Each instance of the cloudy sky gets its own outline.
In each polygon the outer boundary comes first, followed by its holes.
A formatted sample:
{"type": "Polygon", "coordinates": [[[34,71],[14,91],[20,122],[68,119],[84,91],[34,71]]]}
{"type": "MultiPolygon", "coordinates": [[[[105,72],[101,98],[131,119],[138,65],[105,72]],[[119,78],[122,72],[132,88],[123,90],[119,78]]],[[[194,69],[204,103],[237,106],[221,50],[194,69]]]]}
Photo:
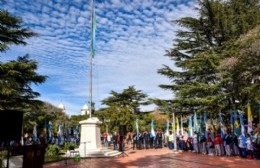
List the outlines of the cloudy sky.
{"type": "MultiPolygon", "coordinates": [[[[157,98],[168,99],[173,97],[172,93],[161,89],[157,85],[162,84],[169,83],[168,79],[158,74],[157,71],[164,63],[172,67],[174,63],[164,56],[166,50],[171,48],[175,35],[175,31],[179,28],[172,21],[179,18],[189,16],[195,16],[196,14],[194,10],[195,0],[96,0],[95,4],[97,28],[96,33],[96,55],[94,59],[93,70],[93,100],[98,108],[102,107],[100,101],[109,96],[111,90],[120,92],[130,86],[134,85],[136,89],[141,90],[151,98],[157,98]]],[[[5,53],[0,53],[0,59],[3,61],[14,59],[18,56],[29,54],[31,58],[39,61],[39,73],[48,76],[47,81],[43,84],[33,88],[37,91],[41,93],[40,99],[51,103],[56,106],[62,101],[66,108],[66,112],[71,115],[80,114],[80,110],[85,103],[89,101],[89,69],[90,45],[91,5],[90,0],[7,0],[4,2],[0,2],[0,8],[8,10],[11,13],[22,18],[24,26],[29,27],[40,36],[29,39],[27,46],[13,46],[5,53]]],[[[142,107],[143,110],[152,110],[154,106],[142,107]]]]}

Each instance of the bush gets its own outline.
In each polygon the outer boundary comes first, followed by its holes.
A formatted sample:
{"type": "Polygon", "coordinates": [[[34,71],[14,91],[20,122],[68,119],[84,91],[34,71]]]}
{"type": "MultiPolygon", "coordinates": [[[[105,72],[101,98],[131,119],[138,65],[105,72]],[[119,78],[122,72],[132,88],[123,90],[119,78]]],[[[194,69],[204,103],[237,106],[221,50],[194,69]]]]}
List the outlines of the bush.
{"type": "Polygon", "coordinates": [[[4,167],[3,166],[2,163],[5,158],[6,160],[7,155],[7,151],[5,150],[1,151],[0,152],[0,168],[4,167]]]}
{"type": "Polygon", "coordinates": [[[74,150],[76,147],[77,149],[77,147],[76,143],[72,143],[66,142],[63,149],[67,151],[68,150],[74,150]]]}
{"type": "Polygon", "coordinates": [[[48,145],[47,152],[46,151],[46,156],[57,156],[60,152],[60,147],[54,144],[55,145],[48,145]]]}

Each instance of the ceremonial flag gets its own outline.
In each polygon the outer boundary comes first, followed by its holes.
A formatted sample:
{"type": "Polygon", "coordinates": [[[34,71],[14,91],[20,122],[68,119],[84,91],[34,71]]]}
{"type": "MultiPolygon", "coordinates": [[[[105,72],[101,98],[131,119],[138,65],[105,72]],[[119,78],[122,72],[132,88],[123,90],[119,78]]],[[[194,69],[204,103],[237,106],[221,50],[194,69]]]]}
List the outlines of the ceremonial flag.
{"type": "Polygon", "coordinates": [[[192,137],[193,135],[192,121],[192,115],[190,115],[189,118],[189,137],[192,137]]]}
{"type": "Polygon", "coordinates": [[[91,25],[91,54],[93,58],[95,55],[95,44],[96,28],[96,20],[95,9],[94,0],[92,0],[92,9],[91,22],[92,20],[91,25]]]}
{"type": "Polygon", "coordinates": [[[205,137],[208,138],[208,127],[207,118],[207,114],[208,113],[204,112],[204,117],[205,131],[205,137]]]}
{"type": "Polygon", "coordinates": [[[62,132],[62,128],[61,127],[63,126],[59,125],[58,126],[58,133],[57,131],[58,137],[58,144],[62,143],[61,142],[62,132]]]}
{"type": "Polygon", "coordinates": [[[179,132],[180,129],[179,126],[179,121],[177,115],[176,117],[176,127],[177,131],[176,129],[177,134],[175,135],[179,135],[180,130],[179,132]]]}
{"type": "Polygon", "coordinates": [[[247,131],[250,135],[251,131],[253,131],[252,127],[252,123],[253,119],[251,109],[249,102],[247,106],[248,120],[248,124],[247,131]]]}
{"type": "Polygon", "coordinates": [[[245,128],[243,118],[243,114],[241,113],[239,113],[240,120],[241,130],[242,135],[246,136],[245,135],[245,128]]]}
{"type": "Polygon", "coordinates": [[[210,122],[213,132],[214,130],[214,125],[213,121],[212,114],[210,116],[210,122]]]}
{"type": "Polygon", "coordinates": [[[49,121],[48,130],[49,141],[53,140],[52,139],[52,132],[53,126],[51,121],[49,121]]]}
{"type": "Polygon", "coordinates": [[[150,137],[154,137],[155,136],[154,125],[154,121],[152,119],[151,124],[151,132],[150,137]]]}
{"type": "Polygon", "coordinates": [[[169,120],[167,120],[166,127],[166,134],[168,137],[169,133],[169,120]]]}
{"type": "Polygon", "coordinates": [[[139,134],[139,129],[138,120],[137,118],[135,123],[136,125],[136,133],[139,134]]]}
{"type": "Polygon", "coordinates": [[[33,142],[36,142],[37,140],[37,125],[35,124],[33,128],[33,142]]]}
{"type": "Polygon", "coordinates": [[[183,119],[181,114],[181,134],[184,135],[183,124],[183,119]]]}
{"type": "Polygon", "coordinates": [[[238,112],[234,111],[234,132],[236,135],[240,135],[241,134],[241,130],[240,130],[238,121],[237,116],[238,118],[237,113],[238,112]]]}
{"type": "Polygon", "coordinates": [[[236,128],[240,127],[239,126],[237,119],[237,113],[238,112],[234,111],[234,127],[236,128]]]}
{"type": "Polygon", "coordinates": [[[204,133],[203,124],[203,119],[201,113],[200,115],[200,131],[199,134],[201,139],[202,135],[203,133],[204,135],[203,131],[204,133]]]}
{"type": "Polygon", "coordinates": [[[235,129],[233,127],[234,123],[234,119],[233,114],[234,113],[230,112],[230,126],[231,130],[235,129]]]}
{"type": "Polygon", "coordinates": [[[74,137],[77,141],[78,137],[78,126],[74,126],[73,129],[74,129],[73,134],[74,132],[74,137]]]}
{"type": "Polygon", "coordinates": [[[194,124],[193,122],[194,126],[193,124],[193,130],[197,132],[198,131],[197,128],[197,114],[198,113],[194,112],[194,124]]]}
{"type": "Polygon", "coordinates": [[[221,131],[221,137],[223,140],[224,136],[223,123],[223,119],[221,113],[219,113],[219,119],[220,125],[221,129],[220,127],[221,131]]]}

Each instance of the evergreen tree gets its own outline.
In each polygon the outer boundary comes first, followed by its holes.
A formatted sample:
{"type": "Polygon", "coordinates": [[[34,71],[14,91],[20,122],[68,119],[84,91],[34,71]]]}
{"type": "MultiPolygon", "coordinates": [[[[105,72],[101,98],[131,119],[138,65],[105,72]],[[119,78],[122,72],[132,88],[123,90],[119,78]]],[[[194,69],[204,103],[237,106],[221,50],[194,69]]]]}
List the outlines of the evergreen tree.
{"type": "Polygon", "coordinates": [[[31,85],[33,84],[37,85],[42,83],[46,80],[46,76],[40,75],[36,72],[38,66],[36,61],[30,60],[28,56],[24,56],[22,57],[18,57],[18,59],[14,61],[10,61],[6,63],[0,62],[0,98],[1,96],[0,103],[0,110],[23,110],[27,109],[32,105],[38,104],[41,101],[35,100],[40,94],[32,89],[31,85]]]}
{"type": "MultiPolygon", "coordinates": [[[[34,99],[40,96],[38,92],[33,91],[32,84],[37,85],[42,83],[46,80],[46,76],[40,75],[36,72],[38,66],[36,61],[29,59],[29,55],[25,55],[27,56],[18,57],[17,60],[6,62],[0,62],[0,110],[21,110],[23,111],[31,109],[31,106],[36,106],[43,102],[34,99]]],[[[15,16],[13,16],[7,11],[0,9],[0,52],[4,52],[8,49],[9,45],[25,45],[27,44],[25,40],[30,37],[37,35],[29,29],[22,26],[22,20],[15,16]]]]}
{"type": "Polygon", "coordinates": [[[224,59],[221,62],[219,68],[221,72],[220,75],[222,81],[225,88],[225,92],[229,93],[230,99],[235,99],[231,101],[238,100],[241,109],[243,109],[247,104],[250,100],[253,104],[257,104],[257,102],[260,98],[259,96],[260,84],[260,40],[260,26],[257,27],[250,31],[246,34],[242,36],[236,41],[227,46],[223,55],[224,59]]]}
{"type": "Polygon", "coordinates": [[[26,28],[21,25],[22,24],[22,20],[19,18],[11,15],[8,11],[0,10],[0,52],[6,51],[7,50],[9,45],[25,45],[27,44],[25,40],[26,39],[28,38],[37,35],[28,28],[26,28]]]}
{"type": "Polygon", "coordinates": [[[177,31],[177,36],[173,48],[167,51],[166,55],[174,62],[179,71],[171,69],[170,67],[166,65],[157,72],[171,79],[172,83],[159,85],[162,88],[172,90],[175,95],[174,102],[179,104],[180,108],[185,107],[189,108],[198,107],[202,110],[217,112],[222,109],[230,108],[231,102],[229,100],[228,94],[223,86],[223,82],[219,77],[219,69],[220,61],[223,59],[221,54],[228,43],[238,38],[242,34],[255,27],[259,22],[258,17],[253,17],[255,13],[259,14],[259,1],[253,0],[249,2],[245,0],[234,1],[206,0],[200,0],[197,10],[199,14],[198,18],[188,17],[182,18],[174,22],[184,29],[177,31]],[[241,11],[237,10],[245,5],[246,4],[245,10],[241,11]]]}
{"type": "Polygon", "coordinates": [[[96,115],[100,118],[106,119],[110,119],[110,131],[112,128],[116,131],[120,124],[121,125],[127,125],[127,130],[130,131],[134,128],[135,128],[135,124],[134,121],[136,120],[137,116],[136,112],[138,112],[139,106],[147,103],[146,99],[147,95],[145,94],[140,90],[136,90],[134,86],[130,86],[126,89],[125,89],[120,93],[113,91],[110,92],[111,96],[103,100],[102,99],[102,103],[109,107],[107,107],[96,112],[95,115],[96,115]]]}

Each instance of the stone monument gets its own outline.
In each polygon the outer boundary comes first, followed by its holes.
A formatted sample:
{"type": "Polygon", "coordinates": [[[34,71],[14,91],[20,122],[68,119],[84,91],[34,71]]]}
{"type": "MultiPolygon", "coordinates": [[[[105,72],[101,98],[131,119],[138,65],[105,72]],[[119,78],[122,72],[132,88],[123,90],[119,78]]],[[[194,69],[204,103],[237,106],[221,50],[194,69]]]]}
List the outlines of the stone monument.
{"type": "Polygon", "coordinates": [[[86,157],[96,152],[97,153],[101,151],[101,142],[100,129],[100,125],[103,123],[97,119],[99,118],[93,117],[92,117],[85,120],[79,122],[79,123],[81,126],[80,137],[80,141],[79,152],[81,157],[86,157]]]}

